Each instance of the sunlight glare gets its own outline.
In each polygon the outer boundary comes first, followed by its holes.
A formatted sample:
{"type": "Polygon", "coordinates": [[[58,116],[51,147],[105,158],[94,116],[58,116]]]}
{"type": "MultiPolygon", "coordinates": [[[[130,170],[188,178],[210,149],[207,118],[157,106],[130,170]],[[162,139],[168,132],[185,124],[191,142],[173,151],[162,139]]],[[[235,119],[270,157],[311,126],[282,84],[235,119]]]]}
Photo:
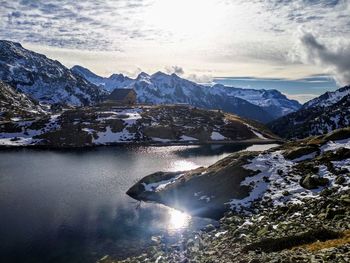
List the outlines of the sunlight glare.
{"type": "Polygon", "coordinates": [[[169,222],[168,226],[169,230],[176,230],[181,229],[187,226],[188,226],[189,222],[191,217],[185,213],[182,212],[174,209],[170,209],[169,212],[169,222]]]}
{"type": "Polygon", "coordinates": [[[217,0],[202,1],[202,0],[158,0],[148,9],[145,20],[157,28],[167,31],[171,34],[177,36],[186,36],[190,35],[192,36],[202,34],[211,30],[220,19],[218,8],[222,7],[217,0]]]}
{"type": "Polygon", "coordinates": [[[170,166],[169,171],[186,171],[198,168],[200,166],[191,161],[185,160],[177,160],[171,163],[171,168],[170,166]]]}

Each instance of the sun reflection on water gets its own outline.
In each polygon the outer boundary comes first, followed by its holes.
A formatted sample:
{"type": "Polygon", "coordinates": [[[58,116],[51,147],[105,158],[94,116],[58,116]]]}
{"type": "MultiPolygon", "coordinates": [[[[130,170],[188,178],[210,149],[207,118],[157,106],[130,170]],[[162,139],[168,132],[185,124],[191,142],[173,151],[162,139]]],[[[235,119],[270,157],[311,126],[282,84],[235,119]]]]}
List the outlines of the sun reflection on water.
{"type": "Polygon", "coordinates": [[[192,217],[187,214],[182,212],[175,209],[169,209],[169,213],[168,230],[173,231],[182,229],[187,227],[189,224],[191,218],[192,217]]]}
{"type": "Polygon", "coordinates": [[[169,171],[185,171],[195,169],[199,167],[200,166],[191,161],[185,160],[177,160],[171,163],[171,168],[170,166],[169,171]]]}

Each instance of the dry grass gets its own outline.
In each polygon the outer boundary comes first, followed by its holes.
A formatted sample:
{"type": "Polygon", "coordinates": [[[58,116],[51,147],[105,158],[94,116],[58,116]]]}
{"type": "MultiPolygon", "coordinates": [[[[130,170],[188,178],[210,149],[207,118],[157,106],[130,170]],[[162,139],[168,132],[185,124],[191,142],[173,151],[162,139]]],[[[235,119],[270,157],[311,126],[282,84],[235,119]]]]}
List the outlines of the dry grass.
{"type": "Polygon", "coordinates": [[[307,244],[298,247],[304,248],[312,252],[317,251],[324,249],[341,246],[342,245],[349,244],[350,242],[350,230],[348,230],[343,232],[341,237],[336,239],[329,240],[322,242],[318,241],[313,243],[307,244]]]}

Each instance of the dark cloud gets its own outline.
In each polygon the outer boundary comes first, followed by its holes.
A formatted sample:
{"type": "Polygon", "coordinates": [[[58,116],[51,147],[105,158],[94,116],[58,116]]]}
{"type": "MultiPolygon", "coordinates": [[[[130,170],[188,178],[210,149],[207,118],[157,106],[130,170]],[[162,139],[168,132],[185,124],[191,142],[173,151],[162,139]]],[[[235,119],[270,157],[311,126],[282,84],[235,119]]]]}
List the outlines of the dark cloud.
{"type": "Polygon", "coordinates": [[[302,48],[305,56],[309,62],[315,63],[325,67],[329,69],[335,76],[338,82],[342,84],[350,84],[350,44],[349,42],[341,44],[326,45],[321,43],[317,40],[313,34],[308,32],[303,34],[300,39],[302,48]]]}
{"type": "Polygon", "coordinates": [[[179,66],[175,65],[174,66],[168,67],[165,68],[166,72],[170,74],[173,74],[174,73],[178,75],[183,75],[185,73],[183,68],[179,66]]]}

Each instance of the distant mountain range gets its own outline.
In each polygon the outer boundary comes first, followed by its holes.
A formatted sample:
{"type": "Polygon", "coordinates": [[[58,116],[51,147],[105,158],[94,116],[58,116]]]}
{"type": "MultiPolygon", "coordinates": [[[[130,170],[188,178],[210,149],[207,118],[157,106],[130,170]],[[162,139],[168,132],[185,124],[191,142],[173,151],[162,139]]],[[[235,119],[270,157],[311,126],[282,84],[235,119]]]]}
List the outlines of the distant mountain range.
{"type": "Polygon", "coordinates": [[[175,74],[166,74],[162,72],[158,72],[152,75],[142,72],[134,79],[125,76],[121,74],[114,74],[109,77],[102,77],[95,74],[89,70],[80,66],[74,66],[71,70],[76,74],[81,76],[96,85],[110,92],[116,88],[134,88],[138,95],[138,101],[143,103],[164,104],[171,104],[184,103],[199,107],[210,109],[221,109],[227,112],[231,112],[247,118],[254,119],[265,123],[279,117],[297,110],[302,106],[297,101],[291,100],[276,90],[260,90],[236,88],[217,84],[213,86],[207,86],[198,84],[182,78],[175,74]]]}
{"type": "Polygon", "coordinates": [[[75,66],[70,70],[57,61],[50,59],[43,55],[25,49],[18,43],[2,40],[0,44],[0,80],[13,87],[16,91],[29,96],[31,100],[36,100],[42,105],[47,104],[51,105],[56,103],[77,106],[93,105],[99,103],[115,88],[133,88],[137,93],[139,102],[154,104],[186,104],[207,109],[221,109],[227,112],[234,113],[243,117],[266,123],[282,116],[300,109],[301,105],[297,101],[291,100],[276,90],[261,90],[234,88],[221,85],[207,86],[198,84],[182,78],[175,74],[170,75],[160,72],[150,75],[146,73],[140,73],[135,80],[121,74],[114,74],[107,78],[96,75],[89,70],[80,66],[75,66]]]}
{"type": "Polygon", "coordinates": [[[333,92],[328,92],[304,104],[301,109],[276,120],[272,122],[268,125],[275,133],[285,138],[302,138],[314,135],[320,135],[325,134],[335,129],[347,127],[350,125],[350,86],[346,86],[333,92]]]}

